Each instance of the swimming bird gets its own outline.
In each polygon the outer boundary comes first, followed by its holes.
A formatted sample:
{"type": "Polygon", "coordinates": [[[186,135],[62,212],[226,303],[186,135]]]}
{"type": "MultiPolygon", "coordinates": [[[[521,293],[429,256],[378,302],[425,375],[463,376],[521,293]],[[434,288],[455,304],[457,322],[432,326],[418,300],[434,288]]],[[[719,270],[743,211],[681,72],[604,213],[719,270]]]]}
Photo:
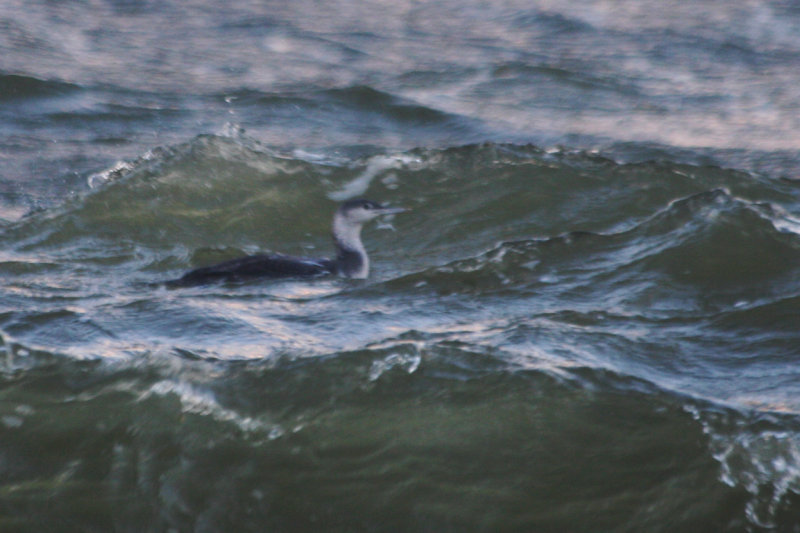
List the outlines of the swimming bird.
{"type": "Polygon", "coordinates": [[[333,238],[337,253],[336,258],[303,258],[279,254],[258,254],[235,259],[189,271],[180,278],[167,283],[168,286],[177,287],[200,285],[217,281],[240,281],[258,278],[311,278],[334,274],[353,279],[366,279],[369,274],[369,259],[361,239],[361,231],[364,224],[380,216],[404,212],[406,209],[398,207],[389,207],[370,200],[362,199],[353,199],[341,204],[334,215],[332,228],[333,238]]]}

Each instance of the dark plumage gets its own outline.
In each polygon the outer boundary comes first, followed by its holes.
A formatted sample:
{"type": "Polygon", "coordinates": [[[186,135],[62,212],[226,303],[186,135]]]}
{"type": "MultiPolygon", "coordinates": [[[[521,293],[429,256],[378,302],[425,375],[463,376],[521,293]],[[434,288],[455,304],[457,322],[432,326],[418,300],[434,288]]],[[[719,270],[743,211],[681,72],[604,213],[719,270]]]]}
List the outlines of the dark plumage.
{"type": "Polygon", "coordinates": [[[279,254],[262,254],[243,257],[190,271],[180,278],[167,283],[168,286],[181,287],[199,285],[220,281],[240,281],[257,278],[312,278],[334,274],[352,278],[366,278],[369,273],[369,260],[360,238],[361,229],[365,223],[382,215],[400,213],[406,209],[387,207],[369,200],[360,199],[345,201],[336,211],[333,221],[333,236],[338,255],[333,259],[323,258],[302,258],[279,254]]]}

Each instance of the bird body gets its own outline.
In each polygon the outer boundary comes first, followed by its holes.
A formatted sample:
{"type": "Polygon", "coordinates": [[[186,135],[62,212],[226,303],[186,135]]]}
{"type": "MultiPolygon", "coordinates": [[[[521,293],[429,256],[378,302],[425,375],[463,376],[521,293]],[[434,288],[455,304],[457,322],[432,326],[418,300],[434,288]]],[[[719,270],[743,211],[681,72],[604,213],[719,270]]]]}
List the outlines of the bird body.
{"type": "Polygon", "coordinates": [[[280,254],[258,254],[235,259],[189,271],[178,279],[168,282],[168,286],[179,287],[198,285],[220,281],[241,281],[257,278],[312,278],[335,274],[348,278],[361,279],[368,277],[370,262],[361,239],[361,229],[365,223],[380,216],[402,212],[406,209],[387,207],[369,200],[359,199],[344,202],[335,213],[333,223],[333,237],[337,252],[336,258],[303,258],[280,254]]]}

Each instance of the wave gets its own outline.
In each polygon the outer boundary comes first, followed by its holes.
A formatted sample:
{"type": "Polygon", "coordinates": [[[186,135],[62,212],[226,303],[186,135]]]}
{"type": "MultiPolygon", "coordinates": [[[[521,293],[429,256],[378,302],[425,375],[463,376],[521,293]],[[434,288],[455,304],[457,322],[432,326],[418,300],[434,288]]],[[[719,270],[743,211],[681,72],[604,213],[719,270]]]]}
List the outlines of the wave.
{"type": "Polygon", "coordinates": [[[421,140],[446,132],[463,134],[465,138],[482,138],[485,130],[479,121],[455,114],[442,111],[367,85],[358,85],[339,88],[267,93],[261,91],[241,89],[216,96],[234,105],[235,113],[262,116],[272,121],[281,120],[288,112],[293,116],[301,114],[304,120],[313,123],[323,123],[334,122],[342,132],[351,132],[366,140],[372,135],[382,138],[396,131],[411,136],[416,135],[421,140]]]}
{"type": "Polygon", "coordinates": [[[413,215],[400,220],[391,249],[406,251],[401,259],[379,245],[373,246],[379,259],[398,261],[392,271],[412,285],[424,282],[439,286],[460,277],[453,287],[533,289],[551,279],[587,276],[607,288],[616,273],[633,272],[663,276],[679,285],[721,290],[779,283],[792,275],[799,256],[791,196],[737,171],[663,163],[621,164],[592,154],[542,150],[532,146],[486,144],[339,161],[298,153],[278,153],[244,137],[203,135],[185,144],[154,150],[136,160],[124,162],[88,178],[94,190],[60,206],[3,227],[0,236],[7,248],[30,249],[72,246],[81,240],[126,242],[160,252],[172,248],[184,258],[186,248],[230,249],[235,252],[269,246],[300,254],[310,248],[327,249],[332,199],[355,193],[414,208],[413,215]]]}
{"type": "Polygon", "coordinates": [[[48,80],[22,75],[6,73],[0,73],[0,101],[13,100],[21,100],[29,98],[37,98],[59,96],[75,92],[81,89],[79,86],[73,84],[60,81],[48,80]]]}
{"type": "MultiPolygon", "coordinates": [[[[200,479],[228,479],[234,471],[237,485],[251,478],[254,463],[270,475],[258,480],[266,504],[264,517],[304,520],[290,510],[276,512],[275,502],[293,488],[273,478],[282,465],[291,465],[292,479],[314,480],[303,487],[312,502],[322,496],[313,491],[340,486],[343,474],[371,472],[369,490],[354,488],[371,508],[380,499],[395,502],[398,478],[413,486],[435,482],[438,495],[458,492],[465,480],[446,474],[468,468],[465,461],[480,469],[481,482],[467,482],[484,503],[471,503],[462,509],[469,517],[475,505],[502,505],[544,490],[526,479],[567,480],[572,486],[589,486],[586,471],[611,476],[625,473],[625,483],[605,487],[589,501],[574,493],[559,502],[574,513],[575,505],[601,508],[608,497],[637,509],[642,502],[628,484],[635,482],[685,510],[702,501],[721,516],[708,522],[726,530],[744,522],[755,527],[780,527],[794,522],[792,500],[798,492],[797,414],[734,409],[675,391],[603,362],[579,360],[569,365],[555,342],[550,346],[520,328],[499,328],[484,333],[528,338],[541,357],[509,360],[504,343],[486,342],[470,323],[460,333],[411,330],[350,350],[339,350],[305,358],[289,354],[234,361],[198,351],[141,348],[122,360],[100,357],[90,360],[30,348],[6,335],[0,338],[0,379],[6,386],[0,422],[6,455],[45,469],[40,477],[45,487],[26,486],[27,496],[55,490],[69,502],[73,489],[110,491],[117,498],[136,490],[137,497],[160,504],[151,508],[189,509],[220,526],[254,511],[227,505],[228,515],[204,512],[190,487],[200,479]],[[28,445],[33,437],[46,450],[55,438],[59,449],[52,457],[32,456],[28,445]],[[487,483],[510,483],[523,489],[497,494],[487,483]],[[592,439],[591,469],[581,460],[586,437],[592,439]],[[551,453],[555,471],[541,466],[551,453]],[[579,458],[563,462],[565,452],[579,458]],[[650,459],[643,463],[635,459],[644,453],[650,459]]],[[[644,528],[673,516],[670,505],[628,519],[644,528]]],[[[226,488],[204,483],[204,504],[224,505],[226,488]]],[[[151,517],[174,527],[188,524],[185,512],[151,517]]],[[[11,472],[0,485],[0,498],[23,487],[11,472]]],[[[512,507],[503,515],[530,524],[530,516],[512,507]]],[[[126,516],[117,516],[115,524],[128,524],[126,516]]]]}
{"type": "Polygon", "coordinates": [[[747,495],[744,511],[748,525],[767,530],[789,530],[789,524],[797,523],[798,515],[795,502],[800,494],[800,429],[797,417],[775,412],[737,412],[721,409],[701,409],[696,406],[687,406],[687,410],[701,425],[708,439],[709,452],[720,465],[719,480],[734,489],[744,490],[747,495]]]}
{"type": "MultiPolygon", "coordinates": [[[[279,153],[237,133],[225,136],[203,135],[183,144],[162,148],[93,175],[90,193],[0,228],[0,242],[6,251],[0,269],[13,277],[14,292],[38,297],[51,291],[70,298],[126,295],[108,304],[113,310],[138,297],[144,283],[173,278],[187,268],[265,249],[301,255],[330,254],[330,219],[336,200],[355,193],[413,209],[389,226],[364,230],[374,267],[373,277],[364,287],[333,283],[319,291],[307,291],[303,301],[316,302],[390,294],[436,300],[439,296],[506,301],[511,312],[542,317],[569,311],[586,317],[605,311],[646,328],[697,321],[717,333],[742,326],[792,337],[792,306],[800,256],[793,192],[760,177],[726,169],[660,162],[624,164],[591,153],[543,150],[534,146],[483,144],[340,160],[295,152],[279,153]]],[[[182,310],[181,317],[217,331],[231,328],[250,341],[284,319],[258,317],[260,311],[223,309],[210,315],[206,306],[182,310]]],[[[255,284],[238,289],[238,297],[298,302],[299,288],[255,284]]],[[[291,329],[298,341],[277,337],[265,351],[308,342],[314,354],[330,344],[316,332],[291,329]]],[[[698,324],[685,326],[681,334],[693,339],[698,324]]],[[[76,315],[77,332],[92,325],[76,315]]],[[[140,335],[154,324],[142,322],[140,335]]],[[[95,321],[114,329],[103,317],[95,321]]]]}
{"type": "Polygon", "coordinates": [[[429,268],[392,282],[405,287],[431,286],[440,292],[484,293],[494,291],[521,294],[535,293],[555,283],[566,286],[562,293],[579,287],[591,293],[612,293],[620,286],[631,298],[634,287],[649,290],[651,299],[660,292],[665,293],[689,289],[699,298],[720,301],[741,306],[743,301],[761,300],[771,294],[778,298],[796,274],[800,258],[800,243],[795,233],[784,231],[784,218],[768,205],[736,198],[724,190],[715,189],[672,201],[658,213],[621,232],[611,233],[575,231],[553,237],[504,242],[476,256],[429,268]],[[653,282],[650,287],[640,285],[645,279],[653,282]]]}
{"type": "MultiPolygon", "coordinates": [[[[5,455],[40,472],[34,483],[5,467],[0,498],[21,501],[56,494],[61,505],[79,503],[86,494],[96,495],[100,506],[91,519],[121,527],[143,520],[166,527],[186,527],[200,521],[217,529],[236,523],[288,523],[314,529],[305,507],[277,505],[299,491],[310,507],[336,503],[329,519],[342,521],[357,507],[366,519],[402,526],[406,519],[384,513],[384,505],[404,509],[408,496],[431,484],[432,507],[425,509],[425,523],[453,524],[452,509],[466,522],[485,516],[488,508],[503,508],[495,524],[546,524],[544,509],[532,515],[530,503],[550,494],[558,479],[570,486],[552,506],[575,519],[575,508],[610,527],[616,520],[600,512],[610,499],[630,510],[624,523],[645,529],[674,517],[674,505],[704,518],[700,521],[729,530],[746,517],[729,509],[739,500],[730,493],[743,486],[752,498],[745,511],[753,525],[771,527],[792,522],[782,507],[795,489],[797,461],[790,444],[780,438],[794,422],[772,423],[773,432],[764,431],[765,420],[749,420],[746,416],[664,391],[650,383],[598,368],[530,369],[516,367],[484,347],[424,337],[412,331],[368,348],[310,358],[280,358],[236,362],[212,360],[192,353],[144,353],[120,363],[54,358],[27,373],[3,371],[5,409],[0,417],[5,455]],[[108,496],[131,512],[131,497],[139,513],[104,516],[108,496]],[[646,487],[649,498],[670,502],[639,514],[643,499],[637,487],[646,487]],[[622,475],[625,481],[596,487],[591,481],[598,475],[608,479],[622,475]],[[724,423],[739,427],[739,434],[726,441],[724,423]],[[583,452],[587,438],[592,442],[592,454],[583,452]],[[348,480],[347,497],[341,490],[342,479],[348,480]]],[[[48,524],[74,512],[51,506],[37,510],[37,524],[48,524]]],[[[25,506],[16,506],[12,516],[27,517],[25,506]]]]}

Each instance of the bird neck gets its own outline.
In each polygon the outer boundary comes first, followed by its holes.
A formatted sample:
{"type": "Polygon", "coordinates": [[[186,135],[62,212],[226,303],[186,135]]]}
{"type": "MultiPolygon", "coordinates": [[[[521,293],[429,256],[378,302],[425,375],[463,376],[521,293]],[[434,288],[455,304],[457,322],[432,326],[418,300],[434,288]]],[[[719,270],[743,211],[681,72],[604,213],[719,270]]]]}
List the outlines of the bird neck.
{"type": "Polygon", "coordinates": [[[333,236],[337,251],[336,263],[339,273],[350,278],[363,279],[368,277],[369,271],[369,259],[361,239],[361,224],[348,223],[344,218],[338,215],[334,217],[333,236]]]}

